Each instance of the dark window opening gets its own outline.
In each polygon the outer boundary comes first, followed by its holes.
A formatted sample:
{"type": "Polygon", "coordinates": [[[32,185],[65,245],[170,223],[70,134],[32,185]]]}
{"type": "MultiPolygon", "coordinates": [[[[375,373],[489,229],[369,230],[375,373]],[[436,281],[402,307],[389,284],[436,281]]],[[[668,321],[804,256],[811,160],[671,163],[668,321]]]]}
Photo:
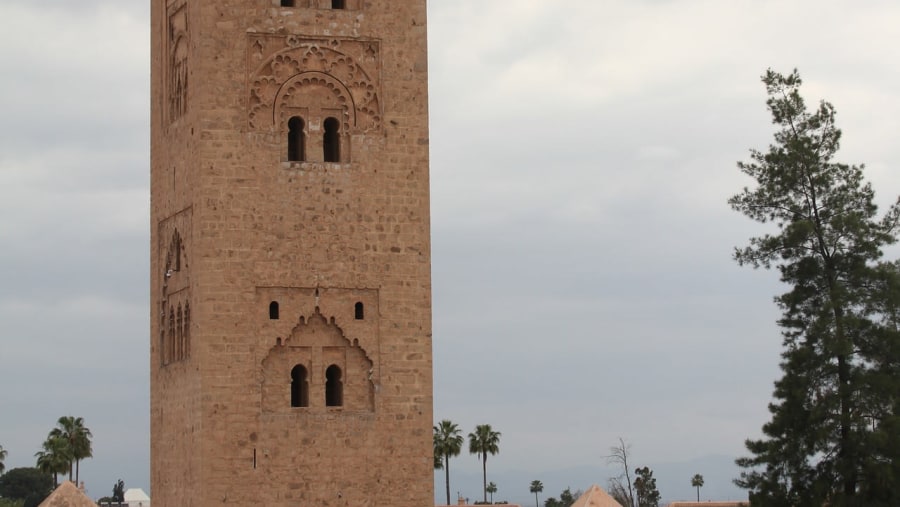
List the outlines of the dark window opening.
{"type": "Polygon", "coordinates": [[[184,346],[183,323],[183,314],[181,305],[179,304],[177,308],[176,327],[176,337],[175,360],[181,360],[184,355],[184,346]]]}
{"type": "Polygon", "coordinates": [[[269,306],[269,316],[270,320],[279,320],[279,303],[276,301],[272,301],[269,306]]]}
{"type": "Polygon", "coordinates": [[[345,9],[345,1],[343,0],[332,0],[332,9],[345,9]]]}
{"type": "Polygon", "coordinates": [[[362,302],[357,302],[355,305],[355,319],[358,320],[363,320],[364,318],[364,306],[362,302]]]}
{"type": "Polygon", "coordinates": [[[160,361],[162,365],[168,364],[166,353],[166,334],[164,330],[160,330],[160,361]]]}
{"type": "Polygon", "coordinates": [[[326,371],[326,406],[331,407],[337,407],[342,406],[343,402],[342,375],[341,369],[336,365],[330,365],[326,371]]]}
{"type": "Polygon", "coordinates": [[[187,302],[184,309],[184,320],[183,324],[184,328],[183,332],[184,336],[184,345],[185,349],[184,352],[185,358],[190,357],[190,306],[187,302]]]}
{"type": "Polygon", "coordinates": [[[336,118],[330,117],[324,121],[324,138],[323,142],[324,154],[324,162],[340,162],[340,123],[336,118]]]}
{"type": "Polygon", "coordinates": [[[291,372],[291,407],[309,407],[308,388],[308,378],[307,369],[302,365],[296,365],[291,372]]]}
{"type": "Polygon", "coordinates": [[[294,7],[295,5],[295,1],[293,0],[281,0],[281,6],[284,7],[294,7]]]}
{"type": "Polygon", "coordinates": [[[304,122],[300,117],[294,116],[288,122],[288,161],[305,161],[305,145],[304,122]]]}
{"type": "Polygon", "coordinates": [[[175,314],[174,309],[170,309],[169,318],[169,327],[167,341],[167,362],[171,362],[175,360],[175,347],[176,339],[175,314]]]}

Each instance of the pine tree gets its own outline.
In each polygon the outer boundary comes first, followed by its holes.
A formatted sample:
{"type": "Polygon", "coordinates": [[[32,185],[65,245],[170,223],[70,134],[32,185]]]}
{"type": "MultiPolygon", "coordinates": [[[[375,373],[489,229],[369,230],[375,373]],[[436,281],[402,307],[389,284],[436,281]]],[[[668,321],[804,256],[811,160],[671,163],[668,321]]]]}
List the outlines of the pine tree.
{"type": "Polygon", "coordinates": [[[900,505],[900,485],[898,421],[900,414],[900,329],[900,270],[896,264],[883,262],[881,248],[894,242],[900,211],[897,203],[879,220],[872,187],[863,179],[863,167],[833,162],[842,133],[835,126],[835,110],[825,101],[810,113],[798,91],[802,82],[797,71],[785,76],[770,70],[763,77],[769,97],[767,104],[778,130],[768,152],[751,150],[751,162],[739,163],[740,170],[757,181],[756,189],[745,188],[728,202],[736,210],[761,223],[775,223],[778,232],[750,239],[750,245],[734,252],[738,264],[769,268],[776,266],[789,290],[775,299],[783,314],[779,321],[784,339],[783,376],[776,382],[770,420],[763,428],[765,438],[745,442],[752,456],[737,460],[745,470],[735,483],[749,490],[753,505],[784,506],[900,505]]]}

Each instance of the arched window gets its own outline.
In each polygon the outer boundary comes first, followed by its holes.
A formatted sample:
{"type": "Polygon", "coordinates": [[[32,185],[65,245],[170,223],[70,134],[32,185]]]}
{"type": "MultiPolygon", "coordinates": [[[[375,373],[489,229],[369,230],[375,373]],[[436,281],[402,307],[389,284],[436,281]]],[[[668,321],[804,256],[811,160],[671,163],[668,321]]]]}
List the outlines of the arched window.
{"type": "Polygon", "coordinates": [[[332,0],[332,9],[345,9],[345,1],[343,0],[332,0]]]}
{"type": "Polygon", "coordinates": [[[326,406],[331,407],[338,407],[343,405],[342,374],[340,367],[336,365],[330,365],[326,371],[326,406]]]}
{"type": "Polygon", "coordinates": [[[288,122],[288,161],[305,161],[305,143],[304,122],[300,117],[294,116],[288,122]]]}
{"type": "Polygon", "coordinates": [[[279,320],[279,303],[276,301],[272,301],[269,306],[269,316],[270,320],[279,320]]]}
{"type": "Polygon", "coordinates": [[[190,306],[187,302],[184,309],[184,320],[183,324],[184,328],[183,332],[184,338],[184,357],[186,358],[190,356],[190,306]]]}
{"type": "Polygon", "coordinates": [[[160,355],[160,363],[163,365],[167,364],[166,353],[166,346],[165,344],[166,340],[165,338],[166,334],[163,325],[160,331],[160,351],[159,349],[160,355]]]}
{"type": "Polygon", "coordinates": [[[324,137],[323,141],[324,157],[324,162],[340,162],[340,123],[336,118],[330,117],[324,121],[324,137]]]}
{"type": "Polygon", "coordinates": [[[181,360],[184,356],[184,347],[183,324],[183,312],[180,303],[177,308],[176,327],[176,337],[175,360],[181,360]]]}
{"type": "Polygon", "coordinates": [[[175,313],[174,309],[170,309],[169,318],[169,324],[167,336],[166,357],[166,363],[174,361],[175,357],[175,337],[176,333],[175,324],[175,313]]]}
{"type": "Polygon", "coordinates": [[[355,303],[355,319],[358,320],[363,320],[364,318],[364,306],[362,302],[359,302],[355,303]]]}
{"type": "Polygon", "coordinates": [[[308,376],[307,369],[302,365],[296,365],[291,372],[291,407],[309,407],[308,388],[308,376]]]}

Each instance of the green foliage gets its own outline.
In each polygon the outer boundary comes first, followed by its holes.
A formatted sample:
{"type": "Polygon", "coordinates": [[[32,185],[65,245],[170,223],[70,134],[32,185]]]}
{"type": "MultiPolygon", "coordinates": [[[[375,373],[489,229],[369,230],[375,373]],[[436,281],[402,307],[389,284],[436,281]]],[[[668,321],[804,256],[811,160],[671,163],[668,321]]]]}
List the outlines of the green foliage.
{"type": "Polygon", "coordinates": [[[493,482],[489,482],[486,488],[486,490],[490,495],[490,501],[492,505],[494,502],[493,498],[493,494],[497,492],[498,488],[496,484],[493,482]]]}
{"type": "Polygon", "coordinates": [[[15,499],[0,498],[0,507],[24,507],[24,500],[15,499]]]}
{"type": "Polygon", "coordinates": [[[469,452],[480,457],[483,464],[483,475],[484,501],[487,502],[487,492],[486,463],[488,454],[495,455],[499,452],[499,441],[501,433],[493,430],[489,424],[476,425],[475,431],[468,435],[469,441],[469,452]]]}
{"type": "Polygon", "coordinates": [[[71,453],[67,441],[60,437],[49,436],[42,445],[42,450],[35,453],[37,468],[47,475],[53,475],[54,488],[58,484],[58,474],[65,473],[70,470],[70,465],[72,461],[71,453]]]}
{"type": "Polygon", "coordinates": [[[52,490],[52,482],[50,476],[42,472],[36,468],[23,467],[9,470],[2,476],[0,476],[0,497],[16,500],[23,500],[27,504],[37,498],[39,499],[38,503],[48,496],[52,490]]]}
{"type": "Polygon", "coordinates": [[[437,425],[433,426],[433,442],[434,468],[439,469],[443,468],[445,471],[445,479],[447,504],[450,505],[449,463],[450,457],[457,456],[460,454],[464,440],[458,425],[449,420],[444,419],[437,425]]]}
{"type": "Polygon", "coordinates": [[[79,484],[79,465],[81,460],[92,457],[92,447],[91,443],[92,433],[84,424],[83,418],[71,416],[63,416],[58,419],[57,426],[49,433],[48,438],[52,438],[61,439],[67,443],[67,449],[65,454],[69,456],[69,481],[73,480],[72,466],[74,463],[75,471],[74,483],[79,484]]]}
{"type": "Polygon", "coordinates": [[[114,485],[113,490],[113,500],[119,502],[124,502],[124,497],[125,485],[123,480],[119,479],[114,485]]]}
{"type": "Polygon", "coordinates": [[[583,493],[580,489],[573,494],[570,490],[570,488],[566,488],[560,495],[559,499],[551,497],[546,500],[544,506],[547,507],[571,507],[575,502],[583,493]]]}
{"type": "Polygon", "coordinates": [[[700,489],[704,484],[704,480],[703,476],[699,474],[695,474],[691,479],[691,486],[697,488],[697,501],[700,502],[700,489]]]}
{"type": "Polygon", "coordinates": [[[533,480],[530,484],[530,487],[529,491],[535,494],[536,507],[539,507],[539,501],[538,494],[543,491],[543,485],[541,481],[537,480],[533,480]]]}
{"type": "Polygon", "coordinates": [[[660,498],[660,494],[656,486],[656,480],[653,476],[652,470],[646,467],[635,469],[634,491],[638,507],[659,507],[660,498]]]}
{"type": "Polygon", "coordinates": [[[835,126],[835,110],[825,101],[810,113],[798,91],[802,82],[797,71],[785,76],[770,70],[762,77],[769,96],[767,104],[778,130],[768,152],[751,150],[751,162],[739,163],[739,169],[758,183],[753,190],[746,188],[728,201],[732,208],[761,223],[775,223],[777,232],[750,239],[749,246],[734,252],[738,264],[769,268],[775,265],[790,290],[775,299],[783,314],[779,321],[784,339],[783,376],[775,384],[772,420],[763,426],[764,439],[745,442],[752,456],[736,461],[745,469],[736,483],[749,490],[752,505],[793,506],[900,505],[900,389],[900,269],[897,264],[881,262],[883,247],[894,242],[900,209],[897,203],[879,220],[872,187],[863,179],[863,167],[832,162],[842,134],[835,126]]]}

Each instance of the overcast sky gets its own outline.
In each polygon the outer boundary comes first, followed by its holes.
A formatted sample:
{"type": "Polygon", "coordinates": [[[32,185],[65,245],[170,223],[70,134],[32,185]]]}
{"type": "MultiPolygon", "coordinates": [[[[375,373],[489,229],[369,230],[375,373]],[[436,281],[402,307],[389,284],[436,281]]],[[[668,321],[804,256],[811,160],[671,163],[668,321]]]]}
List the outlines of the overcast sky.
{"type": "MultiPolygon", "coordinates": [[[[729,209],[725,200],[750,182],[735,168],[752,147],[765,149],[773,134],[759,77],[768,66],[780,71],[800,70],[809,104],[824,98],[835,105],[844,134],[840,161],[865,164],[883,206],[900,194],[900,4],[894,1],[534,0],[433,0],[429,1],[434,319],[435,419],[451,418],[467,433],[483,422],[501,432],[500,454],[488,460],[488,474],[500,486],[497,498],[529,503],[528,482],[543,479],[546,496],[589,487],[573,469],[597,471],[590,481],[606,486],[605,454],[620,436],[632,444],[633,463],[675,472],[659,478],[664,499],[691,499],[690,475],[723,476],[705,486],[704,495],[737,498],[744,494],[728,484],[732,471],[694,469],[704,463],[727,462],[744,453],[743,439],[760,435],[778,366],[781,342],[772,297],[780,291],[776,273],[738,267],[731,259],[732,248],[765,230],[729,209]]],[[[149,2],[144,0],[1,0],[0,15],[0,444],[9,451],[6,467],[28,466],[59,415],[83,416],[94,435],[94,457],[80,467],[92,498],[110,494],[115,479],[149,490],[148,270],[149,218],[149,2]]],[[[465,453],[451,462],[451,489],[474,499],[479,495],[480,462],[465,453]]],[[[443,498],[443,477],[438,475],[437,494],[443,498]]]]}

